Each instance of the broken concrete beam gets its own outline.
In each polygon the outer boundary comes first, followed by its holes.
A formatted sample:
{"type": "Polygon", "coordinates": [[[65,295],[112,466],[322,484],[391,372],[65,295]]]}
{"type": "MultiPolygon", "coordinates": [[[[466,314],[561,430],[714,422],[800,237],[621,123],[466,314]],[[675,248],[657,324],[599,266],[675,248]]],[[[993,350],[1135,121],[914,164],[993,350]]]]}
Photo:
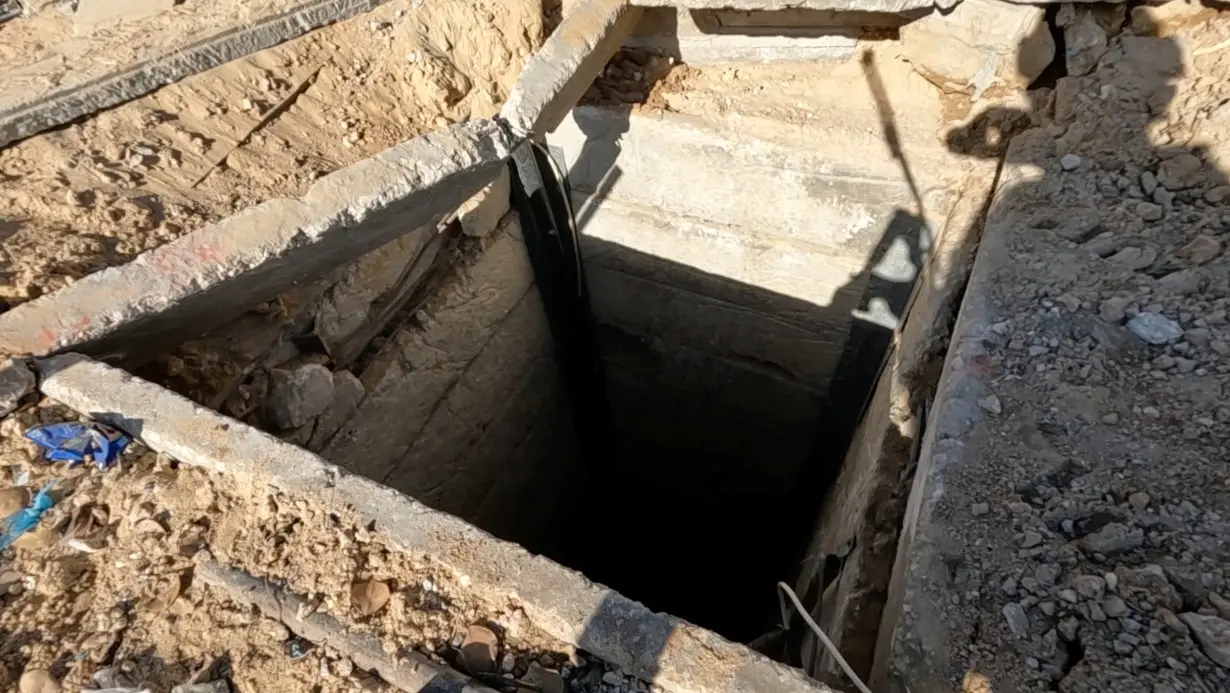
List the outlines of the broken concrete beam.
{"type": "Polygon", "coordinates": [[[409,232],[439,222],[501,173],[509,143],[500,129],[491,121],[471,121],[422,136],[321,178],[301,200],[270,200],[142,255],[130,263],[95,273],[64,289],[19,306],[0,316],[0,353],[44,355],[70,349],[96,354],[122,354],[138,345],[143,348],[190,339],[295,286],[311,280],[409,232]]]}
{"type": "MultiPolygon", "coordinates": [[[[131,30],[121,34],[111,32],[73,42],[77,50],[84,41],[86,61],[50,51],[47,55],[20,56],[21,64],[7,65],[0,79],[0,146],[124,102],[181,79],[286,41],[326,24],[349,18],[377,7],[387,0],[284,0],[276,9],[256,18],[224,7],[192,15],[183,31],[169,33],[158,30],[158,16],[131,22],[131,30]],[[98,58],[116,50],[116,43],[126,41],[131,46],[146,46],[140,59],[117,66],[115,62],[98,58]],[[217,23],[219,13],[229,18],[217,23]]],[[[90,4],[112,6],[111,0],[90,4]]]]}
{"type": "Polygon", "coordinates": [[[352,660],[362,669],[375,672],[392,685],[410,693],[417,693],[442,680],[462,683],[464,693],[494,693],[490,688],[470,681],[459,673],[447,667],[438,666],[420,653],[410,650],[392,656],[385,652],[382,642],[372,633],[355,631],[331,616],[314,609],[308,601],[266,580],[258,579],[241,571],[225,568],[212,560],[196,567],[195,577],[221,590],[237,602],[255,605],[266,617],[282,622],[296,635],[318,645],[327,645],[352,660]]]}
{"type": "Polygon", "coordinates": [[[837,25],[827,16],[782,12],[700,12],[677,8],[647,8],[631,36],[624,43],[625,47],[638,48],[672,56],[687,64],[698,65],[744,62],[768,63],[847,59],[854,55],[859,33],[859,25],[837,25]],[[790,15],[775,20],[777,14],[790,15]]]}
{"type": "Polygon", "coordinates": [[[637,0],[636,4],[648,7],[655,6],[668,6],[702,10],[753,10],[768,11],[802,9],[817,10],[847,10],[884,13],[901,12],[933,7],[948,8],[956,4],[957,0],[637,0]]]}
{"type": "Polygon", "coordinates": [[[563,20],[537,53],[529,59],[503,107],[500,114],[518,134],[542,135],[555,129],[600,73],[606,63],[632,31],[638,20],[640,9],[631,6],[628,0],[581,0],[572,6],[563,20]]]}
{"type": "Polygon", "coordinates": [[[42,392],[70,407],[138,435],[152,449],[167,453],[180,462],[231,475],[243,482],[268,485],[327,507],[350,507],[365,522],[375,523],[393,549],[428,558],[468,578],[477,597],[492,603],[517,603],[532,623],[553,638],[586,651],[672,693],[748,693],[777,690],[804,693],[832,693],[832,689],[807,679],[803,674],[691,624],[650,610],[552,561],[495,538],[453,516],[427,508],[415,500],[363,477],[350,475],[313,454],[249,426],[199,406],[181,396],[119,370],[73,353],[39,362],[42,392]]]}
{"type": "Polygon", "coordinates": [[[946,14],[934,13],[900,28],[903,54],[921,75],[946,91],[970,93],[977,99],[988,88],[1025,89],[1055,58],[1055,45],[1041,7],[1006,4],[1000,0],[964,0],[946,14]]]}

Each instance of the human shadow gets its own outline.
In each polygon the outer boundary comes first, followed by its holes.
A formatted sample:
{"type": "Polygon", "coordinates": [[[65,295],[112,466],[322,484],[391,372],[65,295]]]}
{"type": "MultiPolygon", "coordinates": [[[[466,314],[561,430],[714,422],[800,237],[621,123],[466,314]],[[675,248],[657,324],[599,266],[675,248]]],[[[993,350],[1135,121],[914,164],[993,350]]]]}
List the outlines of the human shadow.
{"type": "MultiPolygon", "coordinates": [[[[1048,382],[1036,391],[1052,395],[1052,386],[1109,388],[1110,402],[1131,402],[1134,388],[1154,389],[1148,377],[1114,375],[1114,369],[1135,369],[1158,357],[1126,327],[1135,312],[1174,307],[1177,296],[1225,295],[1225,269],[1216,267],[1226,220],[1216,212],[1230,196],[1226,175],[1200,141],[1215,141],[1228,120],[1190,119],[1170,110],[1176,103],[1195,110],[1187,95],[1177,98],[1179,81],[1200,58],[1199,48],[1187,50],[1137,12],[1122,26],[1114,25],[1094,55],[1077,56],[1070,46],[1065,56],[1084,60],[1083,67],[1059,77],[1052,88],[1034,91],[1033,108],[1001,106],[988,108],[946,134],[946,144],[954,153],[1002,162],[970,292],[1018,334],[1062,334],[1082,351],[1080,363],[1058,373],[1036,364],[1048,382]]],[[[943,566],[894,576],[880,629],[883,633],[870,686],[878,691],[952,689],[955,672],[996,690],[1029,684],[1065,691],[1072,685],[1107,690],[1122,682],[1123,670],[1105,664],[1113,655],[1094,624],[1049,645],[1041,634],[1063,617],[1026,609],[1037,635],[1002,635],[1001,609],[1020,599],[991,588],[967,610],[945,608],[940,602],[971,589],[971,576],[987,573],[988,565],[970,557],[976,541],[996,541],[991,530],[948,542],[961,524],[978,522],[966,508],[972,491],[949,492],[948,509],[922,526],[907,528],[900,538],[898,562],[915,566],[943,566]],[[943,620],[939,629],[914,625],[896,630],[906,612],[914,624],[943,620]],[[982,646],[958,651],[944,646],[969,638],[982,646]]],[[[1108,452],[1089,450],[1100,433],[1057,402],[1046,401],[1016,416],[1046,419],[1044,434],[1094,459],[1108,452]]],[[[1138,687],[1162,691],[1199,678],[1138,661],[1131,665],[1138,687]]],[[[967,347],[965,356],[996,365],[1009,342],[987,331],[985,340],[967,347]]],[[[1039,454],[1011,435],[997,441],[996,455],[1029,459],[1039,454]]],[[[922,489],[908,515],[925,517],[936,507],[931,488],[922,489]]],[[[1017,358],[1008,379],[1041,378],[1017,358]]],[[[995,468],[969,458],[965,479],[995,468]]],[[[929,482],[926,459],[919,462],[919,483],[929,482]]],[[[1031,487],[1018,489],[1019,500],[1036,499],[1031,487]]],[[[1169,315],[1189,327],[1196,316],[1169,315]]],[[[946,471],[942,484],[961,484],[946,471]]],[[[1176,444],[1175,465],[1184,448],[1176,444]]],[[[1004,485],[997,479],[982,490],[1004,485]]]]}

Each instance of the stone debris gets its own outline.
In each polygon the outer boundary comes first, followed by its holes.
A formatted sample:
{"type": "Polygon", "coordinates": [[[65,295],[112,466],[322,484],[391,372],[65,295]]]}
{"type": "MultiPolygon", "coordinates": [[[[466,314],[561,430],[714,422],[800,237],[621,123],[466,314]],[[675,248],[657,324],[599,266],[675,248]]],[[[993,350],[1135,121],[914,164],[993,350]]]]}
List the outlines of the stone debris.
{"type": "Polygon", "coordinates": [[[23,399],[35,391],[37,383],[34,373],[24,362],[16,359],[0,360],[0,418],[6,416],[17,408],[23,399]]]}
{"type": "Polygon", "coordinates": [[[319,364],[309,363],[288,371],[274,370],[272,387],[265,405],[270,423],[278,429],[287,430],[303,426],[316,416],[322,414],[334,400],[335,387],[333,373],[327,368],[319,364]]]}
{"type": "Polygon", "coordinates": [[[1177,615],[1191,630],[1193,636],[1200,645],[1204,653],[1212,660],[1223,668],[1230,669],[1230,622],[1218,617],[1196,613],[1185,613],[1177,615]]]}
{"type": "Polygon", "coordinates": [[[1128,328],[1139,337],[1150,344],[1157,345],[1165,345],[1176,341],[1183,336],[1184,331],[1178,323],[1160,314],[1149,312],[1141,312],[1128,321],[1128,328]]]}

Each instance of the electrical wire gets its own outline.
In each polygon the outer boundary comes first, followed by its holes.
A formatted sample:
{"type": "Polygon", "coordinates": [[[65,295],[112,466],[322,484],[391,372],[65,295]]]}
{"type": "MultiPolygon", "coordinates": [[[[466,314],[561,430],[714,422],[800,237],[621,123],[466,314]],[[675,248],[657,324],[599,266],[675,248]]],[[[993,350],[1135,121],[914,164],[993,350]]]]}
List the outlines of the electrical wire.
{"type": "MultiPolygon", "coordinates": [[[[562,196],[568,215],[569,230],[575,250],[575,257],[576,271],[578,282],[578,297],[584,293],[584,282],[578,232],[572,201],[566,191],[562,190],[562,196]]],[[[558,181],[562,183],[568,179],[548,149],[531,137],[528,141],[532,147],[539,151],[550,164],[558,181]]]]}
{"type": "Polygon", "coordinates": [[[861,693],[872,693],[859,677],[841,654],[838,649],[811,617],[793,590],[783,582],[778,582],[777,587],[792,603],[799,614],[843,670],[846,675],[861,693]]]}

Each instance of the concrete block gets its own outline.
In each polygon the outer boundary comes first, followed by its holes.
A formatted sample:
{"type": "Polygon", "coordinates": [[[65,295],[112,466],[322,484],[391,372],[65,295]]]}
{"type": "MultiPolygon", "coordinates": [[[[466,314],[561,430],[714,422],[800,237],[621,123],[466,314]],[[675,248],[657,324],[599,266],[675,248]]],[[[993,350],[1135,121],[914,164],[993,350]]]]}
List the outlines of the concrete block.
{"type": "Polygon", "coordinates": [[[199,466],[257,485],[268,485],[328,507],[349,507],[365,521],[373,523],[391,549],[426,558],[468,578],[476,596],[491,603],[519,605],[531,623],[559,641],[575,646],[661,687],[667,693],[759,693],[765,691],[796,691],[800,693],[832,693],[832,689],[713,633],[664,614],[655,613],[613,591],[590,582],[583,575],[512,544],[503,542],[452,516],[429,509],[413,499],[363,477],[351,475],[308,452],[116,369],[71,353],[39,363],[43,393],[61,402],[139,436],[153,449],[168,453],[184,464],[199,466]]]}
{"type": "MultiPolygon", "coordinates": [[[[149,43],[149,52],[139,61],[118,66],[107,60],[73,60],[51,55],[31,64],[6,66],[6,75],[0,75],[0,146],[141,96],[167,84],[294,38],[318,27],[372,10],[386,0],[300,0],[283,4],[264,16],[254,17],[232,12],[230,23],[203,24],[198,32],[165,36],[165,32],[141,25],[146,30],[128,38],[139,43],[149,43]]],[[[91,59],[109,50],[108,41],[118,40],[104,35],[90,41],[87,54],[91,59]]],[[[109,0],[92,5],[112,5],[109,0]]]]}
{"type": "Polygon", "coordinates": [[[814,10],[847,10],[863,12],[889,13],[923,9],[935,6],[950,7],[955,4],[955,0],[857,0],[637,0],[637,4],[649,7],[670,6],[701,10],[726,10],[769,11],[803,9],[814,10]]]}
{"type": "MultiPolygon", "coordinates": [[[[435,299],[423,307],[417,320],[393,335],[383,353],[374,358],[361,375],[368,394],[355,416],[343,427],[323,453],[328,459],[351,466],[351,471],[422,493],[430,484],[417,484],[412,472],[398,469],[429,425],[437,410],[497,333],[511,312],[522,303],[542,309],[527,299],[532,283],[532,271],[522,242],[515,230],[497,234],[492,245],[455,281],[439,289],[435,299]]],[[[421,465],[435,464],[436,460],[421,460],[421,465]]]]}
{"type": "Polygon", "coordinates": [[[901,27],[900,35],[903,54],[923,76],[945,90],[970,93],[977,97],[993,86],[1009,89],[1023,89],[1039,76],[1055,57],[1055,46],[1045,19],[1045,11],[1040,7],[1006,4],[1000,0],[964,0],[947,14],[935,13],[901,27]]]}
{"type": "Polygon", "coordinates": [[[639,16],[639,9],[631,6],[628,0],[581,0],[572,6],[560,24],[536,54],[529,59],[501,110],[501,116],[519,133],[543,134],[554,130],[581,97],[635,26],[639,16]]]}
{"type": "Polygon", "coordinates": [[[17,408],[24,398],[35,391],[37,385],[35,376],[28,363],[23,360],[13,359],[8,359],[0,362],[0,418],[6,416],[17,408]]]}
{"type": "Polygon", "coordinates": [[[270,200],[142,255],[131,263],[92,274],[71,286],[0,315],[0,352],[45,355],[71,348],[94,354],[121,354],[134,345],[172,344],[206,332],[258,303],[352,261],[414,229],[434,225],[495,179],[503,167],[509,144],[500,130],[490,121],[472,121],[424,135],[320,179],[301,200],[270,200]]]}
{"type": "Polygon", "coordinates": [[[867,137],[866,125],[840,148],[817,147],[815,141],[795,147],[726,130],[703,126],[669,113],[654,118],[606,108],[578,107],[548,141],[562,150],[571,183],[576,190],[670,214],[734,228],[751,235],[843,253],[856,258],[865,257],[878,242],[893,211],[913,204],[909,189],[892,159],[877,167],[879,140],[867,137]],[[858,146],[860,140],[872,139],[866,148],[858,146]]]}
{"type": "Polygon", "coordinates": [[[749,22],[750,17],[770,17],[788,12],[764,12],[724,13],[691,11],[680,8],[646,8],[634,32],[623,45],[673,56],[686,64],[701,65],[740,63],[808,62],[826,60],[844,60],[853,56],[856,50],[859,30],[857,25],[807,24],[808,19],[793,15],[781,18],[776,25],[771,18],[759,23],[749,22]]]}

